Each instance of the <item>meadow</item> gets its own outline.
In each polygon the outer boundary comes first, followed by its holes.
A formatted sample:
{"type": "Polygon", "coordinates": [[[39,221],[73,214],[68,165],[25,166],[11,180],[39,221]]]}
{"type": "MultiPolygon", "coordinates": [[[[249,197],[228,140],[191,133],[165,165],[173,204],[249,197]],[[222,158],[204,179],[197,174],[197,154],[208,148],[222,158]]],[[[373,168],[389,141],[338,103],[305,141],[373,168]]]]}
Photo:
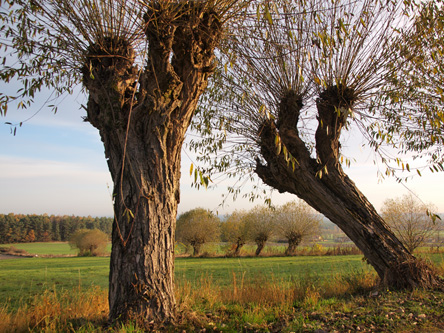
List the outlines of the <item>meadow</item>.
{"type": "MultiPolygon", "coordinates": [[[[31,243],[4,244],[3,243],[0,247],[8,247],[12,246],[18,249],[26,251],[29,255],[48,256],[76,256],[78,251],[70,246],[68,242],[33,242],[31,243]]],[[[111,244],[109,244],[107,249],[109,253],[111,249],[111,244]]]]}
{"type": "MultiPolygon", "coordinates": [[[[418,329],[418,327],[444,329],[444,307],[442,293],[417,291],[407,293],[375,289],[378,280],[372,268],[362,261],[362,255],[342,256],[325,256],[214,258],[200,258],[180,257],[175,260],[176,292],[180,316],[178,329],[189,331],[204,329],[214,329],[231,332],[241,331],[311,331],[317,329],[332,329],[371,330],[418,329]]],[[[106,321],[109,257],[60,257],[50,258],[35,257],[0,260],[0,331],[132,331],[142,331],[148,329],[136,323],[130,323],[123,327],[103,328],[106,321]]],[[[443,254],[427,254],[428,258],[442,268],[443,254]]],[[[44,244],[35,244],[43,255],[49,253],[44,244]]]]}
{"type": "MultiPolygon", "coordinates": [[[[309,277],[313,283],[329,280],[340,274],[350,274],[362,272],[371,272],[371,268],[361,261],[362,256],[342,256],[320,257],[312,256],[308,257],[271,257],[249,258],[177,258],[175,262],[175,272],[177,284],[187,284],[194,288],[199,288],[203,280],[211,280],[213,284],[222,287],[227,287],[232,285],[234,279],[250,283],[255,280],[266,279],[275,279],[282,283],[290,284],[295,280],[309,277]]],[[[29,303],[33,297],[46,291],[69,290],[75,288],[86,289],[96,286],[106,290],[108,285],[109,257],[66,257],[62,258],[25,258],[4,260],[0,261],[0,280],[2,281],[0,289],[0,303],[7,303],[11,309],[15,309],[24,303],[29,303]]]]}

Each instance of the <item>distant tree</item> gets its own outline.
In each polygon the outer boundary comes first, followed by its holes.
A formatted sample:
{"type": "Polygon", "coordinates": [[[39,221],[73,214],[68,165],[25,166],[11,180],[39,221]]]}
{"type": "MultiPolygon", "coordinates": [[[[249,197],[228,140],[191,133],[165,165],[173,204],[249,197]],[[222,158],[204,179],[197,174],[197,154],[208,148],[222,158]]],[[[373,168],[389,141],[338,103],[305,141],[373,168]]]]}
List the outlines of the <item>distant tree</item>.
{"type": "Polygon", "coordinates": [[[215,241],[220,237],[220,222],[219,218],[209,211],[202,208],[196,208],[180,215],[177,221],[176,234],[176,238],[184,243],[193,247],[193,255],[197,257],[200,253],[202,245],[208,242],[215,241]]]}
{"type": "Polygon", "coordinates": [[[77,248],[79,251],[79,256],[91,255],[95,256],[104,254],[109,240],[109,238],[106,234],[101,231],[97,229],[78,229],[71,237],[69,243],[72,248],[77,248]]]}
{"type": "Polygon", "coordinates": [[[409,194],[399,198],[389,199],[384,202],[382,209],[382,215],[391,228],[395,235],[400,239],[410,252],[412,252],[426,242],[427,238],[431,237],[437,228],[437,222],[429,215],[433,208],[422,203],[411,194],[409,194]]]}
{"type": "Polygon", "coordinates": [[[273,212],[268,207],[262,206],[257,206],[251,209],[246,218],[249,231],[250,239],[256,243],[257,247],[255,253],[258,257],[264,248],[266,243],[272,235],[274,230],[273,217],[273,212]]]}
{"type": "Polygon", "coordinates": [[[27,235],[25,240],[27,241],[25,242],[34,242],[36,239],[35,233],[33,229],[32,229],[28,231],[27,235]]]}
{"type": "Polygon", "coordinates": [[[25,242],[29,242],[29,231],[33,229],[34,235],[34,241],[44,242],[57,241],[69,241],[71,235],[79,229],[98,229],[110,236],[113,220],[114,219],[105,217],[99,218],[94,218],[89,217],[85,218],[77,216],[48,216],[47,214],[39,215],[24,215],[11,213],[7,215],[0,214],[0,243],[25,242]]]}
{"type": "Polygon", "coordinates": [[[13,214],[3,215],[4,214],[0,215],[0,243],[9,243],[11,238],[12,232],[12,226],[15,222],[15,219],[13,214]]]}
{"type": "Polygon", "coordinates": [[[320,218],[318,214],[309,206],[302,201],[293,201],[279,207],[275,213],[275,223],[277,232],[288,241],[288,247],[286,250],[286,255],[294,255],[297,247],[304,238],[316,235],[319,231],[320,218]]]}
{"type": "Polygon", "coordinates": [[[48,231],[44,231],[42,235],[41,241],[46,242],[50,242],[52,240],[51,235],[48,231]]]}
{"type": "Polygon", "coordinates": [[[248,227],[247,218],[247,212],[243,210],[236,210],[230,215],[226,221],[221,224],[222,238],[226,241],[234,244],[234,249],[232,255],[239,256],[241,248],[245,245],[249,238],[250,231],[248,227]]]}
{"type": "Polygon", "coordinates": [[[52,222],[51,220],[52,228],[52,240],[55,241],[59,241],[61,240],[60,233],[60,226],[58,222],[53,220],[52,222]]]}

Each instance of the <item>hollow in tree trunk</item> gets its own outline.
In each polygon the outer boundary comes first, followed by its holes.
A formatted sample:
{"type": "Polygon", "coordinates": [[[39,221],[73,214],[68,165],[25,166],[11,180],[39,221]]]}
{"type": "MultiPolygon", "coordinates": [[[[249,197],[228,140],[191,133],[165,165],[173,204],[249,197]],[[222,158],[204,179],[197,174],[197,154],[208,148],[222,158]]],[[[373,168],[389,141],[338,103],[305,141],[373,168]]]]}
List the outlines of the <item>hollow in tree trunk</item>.
{"type": "Polygon", "coordinates": [[[145,32],[149,45],[145,68],[139,69],[134,66],[134,51],[126,40],[117,38],[104,40],[90,46],[83,72],[83,82],[89,93],[87,108],[87,120],[98,129],[105,148],[105,153],[114,184],[113,196],[115,217],[113,226],[109,284],[109,321],[135,319],[142,319],[148,322],[173,322],[175,317],[174,276],[174,244],[176,217],[180,194],[179,190],[181,150],[185,134],[201,94],[206,87],[208,75],[212,70],[215,47],[220,37],[220,23],[215,13],[202,11],[198,3],[187,5],[174,7],[170,11],[164,5],[149,9],[145,15],[145,32]]]}
{"type": "Polygon", "coordinates": [[[317,159],[312,158],[308,149],[299,134],[297,125],[303,100],[291,90],[282,98],[277,121],[265,120],[260,131],[261,154],[266,163],[257,160],[256,171],[258,175],[265,183],[281,192],[287,192],[295,194],[340,227],[364,254],[368,261],[375,269],[382,281],[389,286],[398,287],[433,287],[442,283],[431,268],[414,257],[395,236],[371,204],[344,172],[339,161],[340,137],[341,131],[347,120],[348,110],[353,107],[354,98],[352,90],[346,87],[332,86],[325,90],[317,100],[318,120],[318,127],[315,135],[317,159]],[[278,134],[291,156],[278,153],[275,138],[278,134]]]}

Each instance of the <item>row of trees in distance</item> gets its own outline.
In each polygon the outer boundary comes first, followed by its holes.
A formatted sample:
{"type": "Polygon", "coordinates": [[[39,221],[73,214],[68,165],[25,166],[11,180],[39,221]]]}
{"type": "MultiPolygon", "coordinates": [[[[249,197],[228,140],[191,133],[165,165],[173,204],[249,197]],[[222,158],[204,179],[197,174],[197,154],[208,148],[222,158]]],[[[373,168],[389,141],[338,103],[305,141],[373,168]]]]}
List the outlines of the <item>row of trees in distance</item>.
{"type": "Polygon", "coordinates": [[[218,217],[209,211],[202,208],[196,208],[180,215],[177,221],[176,238],[179,242],[192,246],[194,255],[200,255],[201,247],[206,243],[220,240],[234,244],[231,255],[238,256],[243,246],[248,242],[253,242],[257,244],[256,255],[260,255],[267,241],[274,235],[288,241],[287,255],[292,255],[303,239],[318,234],[321,218],[318,214],[307,205],[302,202],[293,201],[278,207],[274,210],[261,206],[257,206],[249,211],[243,210],[234,211],[222,224],[218,217]]]}
{"type": "Polygon", "coordinates": [[[79,229],[96,229],[100,230],[106,234],[111,236],[113,218],[105,217],[98,217],[60,216],[50,215],[45,214],[41,215],[26,215],[9,213],[11,214],[0,214],[0,243],[40,242],[59,241],[69,241],[72,235],[79,229]]]}
{"type": "MultiPolygon", "coordinates": [[[[204,244],[209,242],[220,241],[233,244],[231,255],[238,256],[243,246],[248,242],[254,242],[257,246],[256,255],[259,255],[272,236],[288,243],[286,255],[294,254],[298,245],[305,239],[321,235],[321,225],[322,217],[301,201],[291,201],[272,210],[264,206],[257,206],[250,210],[237,210],[227,216],[223,222],[214,214],[202,208],[193,209],[180,215],[177,224],[177,241],[192,246],[194,255],[199,255],[204,244]]],[[[0,214],[0,243],[67,241],[73,242],[74,238],[88,230],[99,230],[109,237],[111,233],[113,219],[108,217],[50,216],[46,214],[40,215],[0,214]]],[[[436,242],[440,243],[439,236],[442,222],[433,219],[426,213],[436,209],[431,205],[426,205],[422,203],[411,194],[399,198],[389,199],[384,202],[381,212],[391,229],[411,252],[425,243],[434,233],[438,230],[436,242]]]]}
{"type": "MultiPolygon", "coordinates": [[[[193,209],[180,215],[177,222],[176,240],[193,248],[193,256],[201,255],[202,246],[206,243],[220,241],[232,244],[230,255],[239,256],[242,248],[247,242],[254,242],[257,246],[255,255],[260,255],[266,244],[272,237],[288,243],[285,255],[294,255],[298,246],[304,240],[312,240],[321,236],[321,226],[322,216],[315,211],[302,201],[293,201],[273,209],[263,206],[257,206],[250,210],[236,210],[222,222],[215,214],[202,208],[193,209]]],[[[391,229],[396,235],[411,252],[428,242],[432,236],[438,236],[434,241],[440,243],[439,234],[442,223],[432,218],[428,212],[432,209],[431,205],[426,206],[411,194],[402,197],[386,200],[382,206],[381,213],[391,229]]]]}

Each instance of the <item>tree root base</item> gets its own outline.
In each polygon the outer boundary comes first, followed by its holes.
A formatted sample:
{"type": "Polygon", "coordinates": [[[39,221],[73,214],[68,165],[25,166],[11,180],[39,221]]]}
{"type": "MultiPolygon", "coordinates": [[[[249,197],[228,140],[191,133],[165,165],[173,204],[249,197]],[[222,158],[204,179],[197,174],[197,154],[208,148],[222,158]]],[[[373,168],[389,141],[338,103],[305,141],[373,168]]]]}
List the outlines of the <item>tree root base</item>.
{"type": "Polygon", "coordinates": [[[439,274],[436,268],[430,263],[423,259],[419,259],[415,258],[415,259],[408,260],[395,265],[394,267],[386,272],[382,281],[383,286],[392,287],[398,289],[415,289],[419,288],[424,289],[433,289],[444,290],[444,279],[439,274]]]}

